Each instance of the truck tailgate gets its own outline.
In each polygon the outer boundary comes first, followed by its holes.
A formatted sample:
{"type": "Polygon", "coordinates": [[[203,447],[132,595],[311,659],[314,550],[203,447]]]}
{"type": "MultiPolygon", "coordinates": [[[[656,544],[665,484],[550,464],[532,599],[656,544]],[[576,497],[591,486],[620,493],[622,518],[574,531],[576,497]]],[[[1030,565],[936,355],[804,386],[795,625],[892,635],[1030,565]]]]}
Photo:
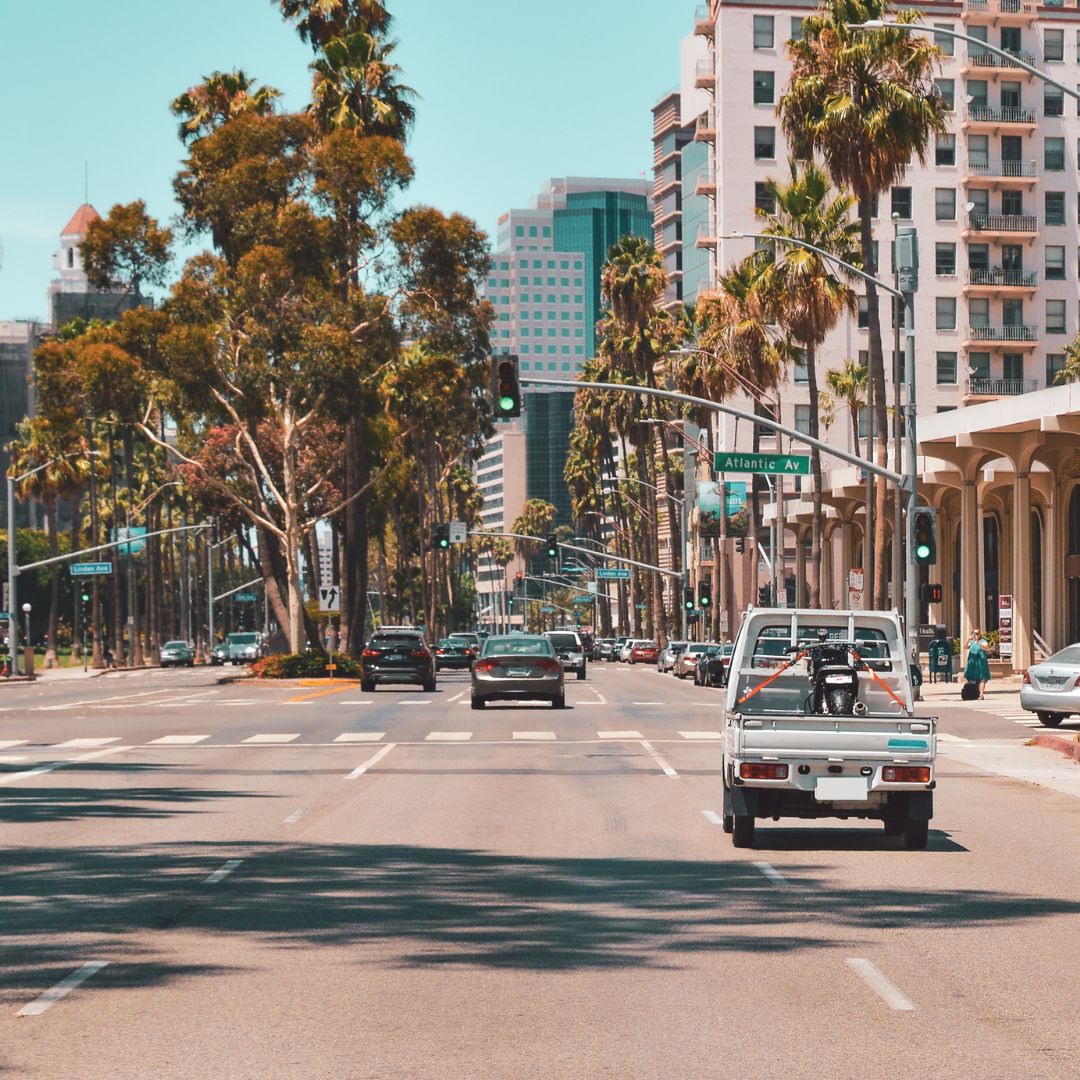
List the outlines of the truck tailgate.
{"type": "Polygon", "coordinates": [[[843,760],[849,758],[876,760],[932,761],[936,750],[935,724],[931,718],[814,717],[801,716],[743,717],[732,715],[728,722],[728,753],[741,759],[766,758],[806,758],[843,760]]]}

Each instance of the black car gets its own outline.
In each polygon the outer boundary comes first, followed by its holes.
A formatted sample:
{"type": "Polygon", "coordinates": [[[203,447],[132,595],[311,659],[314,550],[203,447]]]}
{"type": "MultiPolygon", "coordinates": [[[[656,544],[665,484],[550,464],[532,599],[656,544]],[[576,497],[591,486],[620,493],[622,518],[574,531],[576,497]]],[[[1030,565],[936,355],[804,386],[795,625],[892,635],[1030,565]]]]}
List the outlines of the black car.
{"type": "Polygon", "coordinates": [[[451,636],[438,642],[434,649],[436,671],[447,669],[468,670],[471,666],[477,651],[471,641],[462,637],[451,636]]]}
{"type": "Polygon", "coordinates": [[[374,692],[377,683],[419,683],[425,691],[434,691],[436,687],[435,658],[419,633],[404,631],[387,631],[374,634],[361,653],[361,687],[364,692],[374,692]]]}
{"type": "Polygon", "coordinates": [[[711,687],[723,687],[727,685],[729,666],[733,650],[733,644],[711,645],[695,668],[694,678],[695,684],[711,687]]]}

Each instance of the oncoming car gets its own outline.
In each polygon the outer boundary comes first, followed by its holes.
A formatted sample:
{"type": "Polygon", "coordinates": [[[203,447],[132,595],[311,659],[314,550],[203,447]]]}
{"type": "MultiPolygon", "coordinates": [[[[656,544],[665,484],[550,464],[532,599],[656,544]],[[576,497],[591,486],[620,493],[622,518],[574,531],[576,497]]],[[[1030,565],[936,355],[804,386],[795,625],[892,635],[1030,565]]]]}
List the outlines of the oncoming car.
{"type": "Polygon", "coordinates": [[[563,665],[565,670],[574,671],[578,680],[584,680],[586,676],[586,655],[584,645],[578,633],[574,631],[564,630],[546,632],[544,636],[550,640],[556,655],[563,665]]]}
{"type": "Polygon", "coordinates": [[[471,705],[473,709],[482,709],[489,701],[500,700],[545,699],[555,708],[565,708],[564,669],[548,636],[515,634],[511,636],[495,636],[488,638],[472,668],[471,705]]]}
{"type": "Polygon", "coordinates": [[[175,666],[186,666],[190,667],[194,665],[194,652],[186,641],[170,641],[162,645],[160,651],[160,662],[162,667],[175,666]]]}

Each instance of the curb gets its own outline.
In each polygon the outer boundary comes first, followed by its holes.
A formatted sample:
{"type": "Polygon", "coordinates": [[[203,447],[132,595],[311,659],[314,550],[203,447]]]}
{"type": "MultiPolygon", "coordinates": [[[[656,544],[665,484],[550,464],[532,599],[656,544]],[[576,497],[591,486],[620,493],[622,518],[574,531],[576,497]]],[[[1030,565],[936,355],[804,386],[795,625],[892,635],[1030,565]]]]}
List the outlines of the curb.
{"type": "Polygon", "coordinates": [[[1063,754],[1073,761],[1080,761],[1080,736],[1069,738],[1059,735],[1037,734],[1034,738],[1034,744],[1063,754]]]}

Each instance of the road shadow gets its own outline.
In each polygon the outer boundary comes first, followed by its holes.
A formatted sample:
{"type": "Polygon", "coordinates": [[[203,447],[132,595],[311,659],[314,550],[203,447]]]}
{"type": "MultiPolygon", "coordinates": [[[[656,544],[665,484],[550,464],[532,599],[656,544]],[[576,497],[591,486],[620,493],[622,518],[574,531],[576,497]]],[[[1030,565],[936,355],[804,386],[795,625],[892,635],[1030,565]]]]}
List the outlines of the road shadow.
{"type": "MultiPolygon", "coordinates": [[[[887,851],[904,849],[903,837],[888,837],[878,822],[877,828],[846,829],[842,827],[806,828],[801,829],[756,827],[753,851],[887,851]]],[[[966,853],[970,850],[951,838],[947,832],[930,828],[927,848],[928,852],[966,853]]]]}

